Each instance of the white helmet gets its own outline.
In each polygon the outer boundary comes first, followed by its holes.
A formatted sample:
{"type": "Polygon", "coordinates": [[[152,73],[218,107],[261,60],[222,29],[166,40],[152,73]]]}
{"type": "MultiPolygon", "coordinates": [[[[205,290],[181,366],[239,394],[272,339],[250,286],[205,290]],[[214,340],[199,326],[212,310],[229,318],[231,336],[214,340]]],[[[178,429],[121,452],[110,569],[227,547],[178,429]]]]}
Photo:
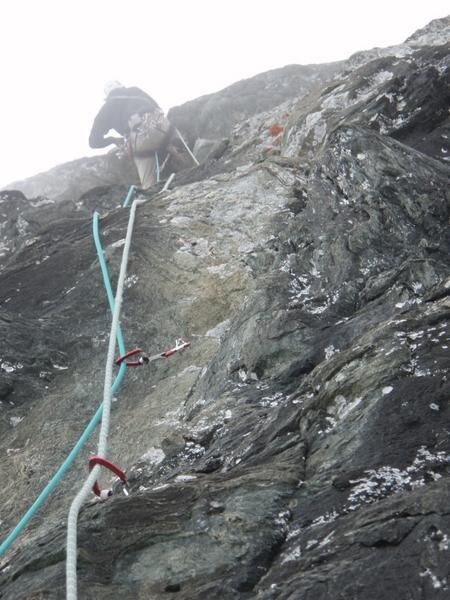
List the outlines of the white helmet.
{"type": "Polygon", "coordinates": [[[104,87],[104,92],[106,97],[108,97],[111,92],[116,89],[125,87],[123,85],[123,84],[116,80],[111,80],[106,83],[104,87]]]}

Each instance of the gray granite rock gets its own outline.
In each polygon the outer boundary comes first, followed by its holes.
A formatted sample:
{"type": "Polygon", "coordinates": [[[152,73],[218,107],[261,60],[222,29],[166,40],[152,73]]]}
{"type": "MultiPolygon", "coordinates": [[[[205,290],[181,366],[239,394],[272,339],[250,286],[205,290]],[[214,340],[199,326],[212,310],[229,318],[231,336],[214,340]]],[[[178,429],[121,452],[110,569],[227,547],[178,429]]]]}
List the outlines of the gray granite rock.
{"type": "MultiPolygon", "coordinates": [[[[153,189],[137,212],[121,322],[127,348],[138,346],[152,354],[170,347],[180,337],[191,341],[191,348],[166,360],[129,371],[113,403],[108,457],[128,472],[129,497],[114,483],[115,494],[104,503],[88,502],[79,519],[78,583],[80,599],[163,599],[354,600],[440,600],[448,597],[450,538],[450,442],[448,433],[450,384],[449,169],[447,154],[448,47],[441,44],[450,20],[442,18],[396,49],[365,57],[330,84],[302,98],[273,96],[273,106],[252,107],[234,126],[223,153],[177,175],[172,190],[153,189]]],[[[102,239],[111,276],[116,281],[129,213],[119,205],[127,186],[114,184],[81,189],[76,197],[34,198],[13,190],[0,193],[2,221],[0,256],[0,498],[2,535],[6,535],[70,450],[101,401],[110,316],[91,236],[91,210],[100,211],[102,239]]],[[[0,599],[63,599],[66,521],[69,504],[87,473],[87,459],[97,449],[94,435],[58,488],[0,563],[0,599]]],[[[195,124],[195,103],[182,108],[195,124]]]]}

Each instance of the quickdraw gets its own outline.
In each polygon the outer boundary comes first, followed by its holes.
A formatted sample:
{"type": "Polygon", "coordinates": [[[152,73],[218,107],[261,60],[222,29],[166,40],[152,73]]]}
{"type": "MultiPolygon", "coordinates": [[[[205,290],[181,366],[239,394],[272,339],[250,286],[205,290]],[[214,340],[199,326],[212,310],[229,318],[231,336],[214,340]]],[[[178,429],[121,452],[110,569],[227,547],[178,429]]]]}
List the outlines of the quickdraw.
{"type": "Polygon", "coordinates": [[[190,346],[190,342],[186,342],[181,339],[177,339],[174,347],[168,350],[149,357],[141,348],[136,348],[119,357],[114,363],[119,366],[124,361],[126,361],[126,367],[137,367],[160,359],[167,358],[178,352],[182,351],[190,346]],[[139,355],[142,354],[135,360],[127,360],[128,358],[139,355]]]}
{"type": "MultiPolygon", "coordinates": [[[[127,483],[126,474],[120,469],[115,465],[109,461],[99,456],[92,456],[89,460],[89,473],[95,465],[99,465],[104,467],[108,469],[116,475],[122,482],[124,487],[123,488],[125,495],[129,495],[126,489],[127,483]]],[[[97,481],[95,481],[92,490],[96,496],[103,500],[107,499],[109,497],[113,494],[112,489],[106,490],[101,490],[97,481]]]]}
{"type": "Polygon", "coordinates": [[[168,357],[176,353],[177,352],[182,351],[186,348],[190,346],[190,342],[186,342],[180,339],[176,340],[176,344],[175,347],[167,351],[161,353],[160,357],[168,357]]]}
{"type": "Polygon", "coordinates": [[[142,349],[139,348],[135,348],[117,359],[114,363],[119,366],[125,359],[126,365],[128,367],[136,367],[149,362],[149,357],[144,353],[142,349]],[[144,355],[133,361],[128,361],[127,359],[133,356],[140,354],[141,353],[144,355]]]}

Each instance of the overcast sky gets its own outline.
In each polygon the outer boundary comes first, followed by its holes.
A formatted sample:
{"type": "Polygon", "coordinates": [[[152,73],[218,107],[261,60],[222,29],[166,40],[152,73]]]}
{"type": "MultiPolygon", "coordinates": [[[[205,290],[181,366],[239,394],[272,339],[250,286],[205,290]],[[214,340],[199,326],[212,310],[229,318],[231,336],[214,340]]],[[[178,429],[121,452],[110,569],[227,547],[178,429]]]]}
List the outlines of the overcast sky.
{"type": "Polygon", "coordinates": [[[73,159],[98,153],[89,149],[87,141],[93,120],[103,101],[103,88],[106,81],[116,78],[126,85],[137,85],[152,95],[165,110],[205,94],[217,91],[241,79],[290,64],[312,64],[344,59],[356,51],[401,43],[410,35],[433,19],[450,13],[448,0],[411,1],[407,0],[313,0],[160,0],[15,0],[0,2],[1,33],[0,37],[1,75],[0,129],[2,136],[0,155],[0,187],[73,159]]]}

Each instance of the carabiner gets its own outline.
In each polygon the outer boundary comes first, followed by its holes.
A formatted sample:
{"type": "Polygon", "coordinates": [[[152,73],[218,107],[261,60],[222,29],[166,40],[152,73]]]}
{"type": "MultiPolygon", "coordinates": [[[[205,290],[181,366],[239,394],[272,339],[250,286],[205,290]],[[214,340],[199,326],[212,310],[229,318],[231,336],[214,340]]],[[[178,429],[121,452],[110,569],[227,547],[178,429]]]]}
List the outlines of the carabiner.
{"type": "MultiPolygon", "coordinates": [[[[98,456],[92,456],[89,460],[89,471],[91,471],[95,465],[99,465],[104,467],[108,469],[116,475],[122,482],[124,486],[124,491],[127,484],[126,474],[114,464],[102,457],[98,456]]],[[[92,490],[100,499],[104,500],[111,496],[113,492],[111,489],[107,490],[101,490],[97,481],[95,481],[92,490]]]]}
{"type": "Polygon", "coordinates": [[[135,348],[117,359],[114,363],[119,366],[125,359],[126,362],[126,367],[136,367],[140,366],[149,362],[149,357],[144,353],[142,349],[138,348],[135,348]],[[131,361],[126,360],[128,357],[134,356],[141,353],[143,354],[137,359],[139,360],[131,361]]]}

